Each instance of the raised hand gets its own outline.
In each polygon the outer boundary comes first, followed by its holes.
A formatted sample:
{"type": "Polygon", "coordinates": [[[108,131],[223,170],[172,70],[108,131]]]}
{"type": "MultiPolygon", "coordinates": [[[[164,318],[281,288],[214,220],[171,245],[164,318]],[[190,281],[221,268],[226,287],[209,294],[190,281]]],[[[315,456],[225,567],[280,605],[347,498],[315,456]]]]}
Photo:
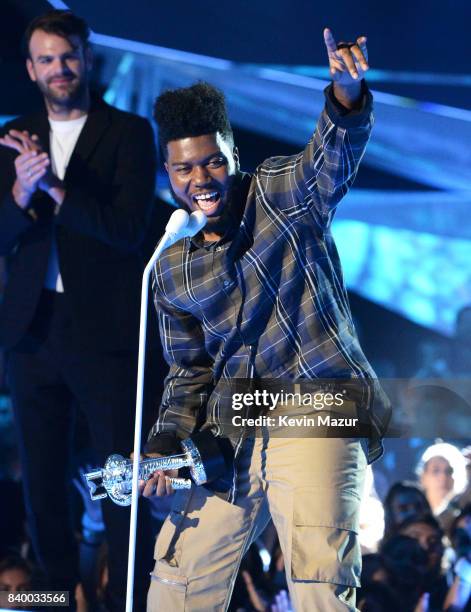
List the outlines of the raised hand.
{"type": "Polygon", "coordinates": [[[52,197],[51,188],[62,187],[62,182],[53,174],[49,155],[44,151],[37,135],[30,135],[27,131],[11,130],[4,137],[0,138],[0,144],[17,151],[19,154],[15,160],[15,166],[17,178],[13,187],[13,196],[18,205],[22,208],[27,208],[35,191],[39,189],[49,193],[52,197]]]}
{"type": "Polygon", "coordinates": [[[35,151],[39,153],[43,151],[37,135],[30,136],[29,132],[11,129],[4,137],[0,138],[0,144],[7,147],[15,150],[21,154],[28,151],[35,151]]]}
{"type": "Polygon", "coordinates": [[[368,61],[368,55],[365,36],[359,37],[355,43],[351,42],[341,42],[337,44],[330,29],[325,27],[324,32],[324,40],[328,55],[330,72],[333,81],[345,86],[358,82],[362,79],[369,68],[368,61]]]}
{"type": "Polygon", "coordinates": [[[41,180],[47,173],[50,163],[49,156],[42,152],[37,140],[32,139],[28,133],[15,130],[10,130],[10,132],[0,139],[0,145],[16,150],[19,154],[15,160],[16,180],[13,186],[12,193],[16,202],[21,208],[26,209],[31,201],[31,197],[38,188],[41,180]]]}

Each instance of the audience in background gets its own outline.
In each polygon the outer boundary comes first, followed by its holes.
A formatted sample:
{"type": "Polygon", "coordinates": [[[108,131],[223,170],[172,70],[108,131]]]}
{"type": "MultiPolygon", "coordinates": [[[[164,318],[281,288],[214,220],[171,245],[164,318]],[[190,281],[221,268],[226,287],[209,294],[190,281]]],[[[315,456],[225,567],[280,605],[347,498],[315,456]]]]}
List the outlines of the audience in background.
{"type": "MultiPolygon", "coordinates": [[[[0,560],[0,592],[4,592],[12,595],[19,594],[25,591],[31,591],[35,585],[33,581],[33,569],[29,562],[28,562],[16,554],[10,554],[0,560]]],[[[15,603],[8,604],[8,601],[2,603],[7,609],[22,609],[15,603]]]]}
{"type": "Polygon", "coordinates": [[[391,589],[400,605],[396,609],[406,612],[414,610],[419,603],[425,591],[425,577],[427,570],[427,558],[426,553],[417,541],[407,536],[396,534],[382,545],[380,550],[385,568],[385,582],[391,589]]]}
{"type": "Polygon", "coordinates": [[[402,536],[406,536],[415,540],[420,546],[426,555],[425,560],[425,571],[423,575],[422,585],[425,592],[430,593],[429,606],[430,610],[441,610],[450,584],[442,566],[443,557],[445,549],[443,539],[444,533],[436,519],[430,514],[412,516],[405,520],[398,528],[398,534],[402,536]]]}
{"type": "Polygon", "coordinates": [[[384,501],[384,517],[385,521],[384,540],[388,540],[393,535],[397,532],[397,528],[402,522],[411,517],[426,513],[431,513],[431,509],[426,497],[417,484],[406,481],[401,481],[392,485],[387,494],[384,501]]]}
{"type": "Polygon", "coordinates": [[[432,445],[426,449],[421,458],[416,470],[426,497],[434,515],[446,530],[456,513],[456,508],[460,495],[465,491],[467,483],[466,460],[461,450],[450,444],[441,442],[432,445]]]}
{"type": "MultiPolygon", "coordinates": [[[[464,507],[454,517],[446,534],[432,513],[430,504],[418,485],[407,481],[393,483],[385,497],[384,504],[385,531],[377,553],[363,555],[362,587],[358,590],[357,608],[363,612],[470,612],[471,605],[471,504],[464,507]]],[[[230,607],[230,612],[293,612],[287,589],[283,554],[277,540],[268,545],[270,563],[268,571],[264,571],[260,547],[266,545],[261,537],[249,550],[241,564],[230,607]]],[[[107,612],[103,605],[103,592],[107,577],[107,551],[102,542],[99,503],[95,506],[88,502],[81,480],[77,479],[75,483],[80,493],[77,498],[84,501],[79,506],[81,528],[76,535],[82,547],[95,547],[92,554],[84,556],[84,574],[89,577],[78,586],[75,597],[78,612],[107,612]]],[[[16,545],[13,551],[0,557],[0,590],[29,589],[38,584],[41,577],[29,562],[20,556],[21,546],[16,545]]],[[[422,460],[422,481],[428,489],[436,485],[434,477],[442,482],[440,489],[449,493],[456,490],[453,474],[427,475],[428,468],[435,466],[429,460],[443,457],[443,445],[435,445],[424,453],[422,460]]],[[[364,505],[380,504],[379,498],[370,495],[374,488],[371,481],[365,490],[364,505]]],[[[367,522],[360,527],[367,534],[371,532],[367,522]]],[[[452,458],[446,465],[455,464],[452,458]]]]}

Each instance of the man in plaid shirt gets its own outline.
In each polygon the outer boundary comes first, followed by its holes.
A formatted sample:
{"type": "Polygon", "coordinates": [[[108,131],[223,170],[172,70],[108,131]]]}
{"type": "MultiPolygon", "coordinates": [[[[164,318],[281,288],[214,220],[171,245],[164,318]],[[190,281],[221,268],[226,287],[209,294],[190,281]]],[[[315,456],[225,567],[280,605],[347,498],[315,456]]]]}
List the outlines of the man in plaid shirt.
{"type": "MultiPolygon", "coordinates": [[[[146,452],[158,455],[179,452],[179,441],[190,436],[211,447],[217,439],[225,468],[213,483],[176,493],[172,511],[156,541],[155,564],[148,601],[149,610],[227,610],[240,559],[272,516],[282,547],[291,599],[296,610],[353,610],[362,560],[357,539],[359,502],[366,466],[381,454],[381,438],[388,409],[355,334],[339,260],[330,229],[336,206],[354,181],[372,126],[372,99],[362,77],[368,68],[365,36],[352,43],[337,45],[329,29],[324,32],[333,84],[326,88],[326,104],[311,140],[299,155],[266,159],[251,176],[239,171],[239,161],[221,92],[204,83],[162,94],[156,102],[155,115],[174,199],[186,209],[203,211],[209,220],[200,235],[178,241],[163,254],[155,267],[153,289],[165,357],[170,367],[158,419],[150,434],[146,452]],[[255,435],[226,436],[223,424],[228,409],[224,384],[235,379],[281,379],[293,382],[340,379],[357,381],[362,403],[368,406],[370,438],[291,438],[262,426],[255,435]]],[[[173,494],[167,473],[157,472],[142,488],[144,496],[173,494]]]]}

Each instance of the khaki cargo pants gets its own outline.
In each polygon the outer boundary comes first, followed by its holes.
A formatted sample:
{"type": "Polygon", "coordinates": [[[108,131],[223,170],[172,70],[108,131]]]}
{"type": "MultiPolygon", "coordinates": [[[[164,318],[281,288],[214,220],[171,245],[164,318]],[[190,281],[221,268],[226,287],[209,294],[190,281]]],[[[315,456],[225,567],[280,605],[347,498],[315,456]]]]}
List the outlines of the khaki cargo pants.
{"type": "Polygon", "coordinates": [[[203,487],[193,486],[191,490],[175,492],[173,507],[157,539],[154,556],[156,561],[148,596],[148,612],[200,612],[223,611],[227,609],[240,562],[245,552],[253,541],[263,530],[271,516],[279,536],[284,558],[291,601],[296,612],[330,612],[355,610],[355,587],[359,586],[361,555],[357,536],[359,506],[366,466],[365,441],[350,439],[305,438],[279,438],[267,435],[245,441],[238,465],[238,495],[235,504],[230,504],[203,487]]]}

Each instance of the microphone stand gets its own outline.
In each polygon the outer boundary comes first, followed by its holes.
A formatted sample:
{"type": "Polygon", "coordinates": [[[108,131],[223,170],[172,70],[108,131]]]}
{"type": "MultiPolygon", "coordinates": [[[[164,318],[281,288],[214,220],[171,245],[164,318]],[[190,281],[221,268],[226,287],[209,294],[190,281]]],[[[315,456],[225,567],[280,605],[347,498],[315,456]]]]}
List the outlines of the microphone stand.
{"type": "Polygon", "coordinates": [[[126,612],[132,612],[133,602],[134,568],[135,558],[138,499],[138,482],[142,427],[142,418],[145,364],[149,278],[155,263],[165,249],[184,236],[193,235],[204,226],[205,221],[193,224],[189,220],[189,215],[184,211],[180,209],[173,213],[166,229],[165,233],[147,264],[144,270],[142,279],[141,296],[139,343],[135,422],[133,467],[129,540],[126,601],[126,612]],[[193,225],[189,232],[185,232],[186,226],[193,225]]]}

